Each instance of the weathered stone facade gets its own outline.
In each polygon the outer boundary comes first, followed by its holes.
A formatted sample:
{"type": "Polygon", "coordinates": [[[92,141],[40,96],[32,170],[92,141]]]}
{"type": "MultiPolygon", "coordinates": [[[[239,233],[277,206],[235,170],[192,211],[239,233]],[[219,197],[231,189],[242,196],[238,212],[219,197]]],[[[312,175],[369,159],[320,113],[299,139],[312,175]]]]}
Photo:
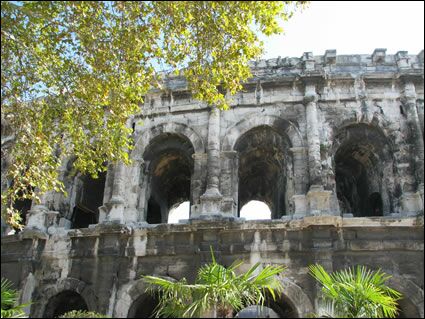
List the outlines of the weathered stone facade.
{"type": "Polygon", "coordinates": [[[2,238],[2,275],[12,279],[23,289],[22,300],[35,300],[30,313],[35,317],[49,316],[59,313],[66,303],[118,317],[131,317],[149,314],[155,301],[144,293],[145,286],[139,279],[141,274],[155,274],[178,278],[185,277],[193,279],[200,264],[208,259],[210,244],[214,247],[220,261],[228,265],[237,258],[244,258],[246,267],[258,261],[289,266],[284,281],[286,291],[272,307],[280,315],[303,317],[316,310],[318,287],[307,273],[307,265],[318,262],[330,271],[360,263],[392,274],[391,284],[405,295],[401,307],[403,316],[424,317],[423,288],[424,104],[423,50],[417,56],[401,51],[394,55],[386,55],[385,49],[376,49],[372,55],[338,55],[331,49],[321,57],[306,53],[300,58],[281,58],[253,63],[253,77],[237,95],[231,97],[231,108],[221,112],[192,99],[186,88],[184,78],[170,77],[166,91],[151,92],[139,114],[128,122],[134,129],[134,147],[131,166],[111,165],[106,175],[97,180],[82,176],[70,176],[71,160],[63,165],[63,177],[70,196],[66,198],[59,194],[47,193],[40,204],[28,210],[26,231],[2,238]],[[239,217],[240,208],[251,200],[261,200],[271,208],[272,221],[245,221],[239,217]],[[190,201],[190,218],[182,224],[167,224],[169,209],[186,200],[190,201]]]}

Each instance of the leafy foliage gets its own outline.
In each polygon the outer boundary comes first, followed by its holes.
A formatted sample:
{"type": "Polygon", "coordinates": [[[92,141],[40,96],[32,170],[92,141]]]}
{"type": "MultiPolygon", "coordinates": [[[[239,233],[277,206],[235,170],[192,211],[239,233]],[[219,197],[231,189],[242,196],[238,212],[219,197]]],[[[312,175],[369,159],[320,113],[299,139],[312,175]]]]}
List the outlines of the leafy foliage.
{"type": "Polygon", "coordinates": [[[18,197],[39,200],[39,196],[49,190],[64,192],[64,185],[58,178],[58,169],[65,158],[75,154],[74,169],[96,177],[99,172],[107,170],[103,163],[130,162],[128,152],[132,147],[130,122],[133,115],[138,112],[148,91],[153,87],[164,89],[165,74],[178,73],[186,78],[188,87],[196,99],[223,109],[227,108],[226,93],[234,94],[242,88],[241,83],[251,76],[248,61],[260,57],[263,45],[256,34],[272,35],[282,31],[278,24],[279,19],[288,19],[298,7],[303,6],[305,2],[282,2],[240,1],[233,2],[205,1],[2,1],[1,20],[1,83],[2,129],[8,127],[13,137],[2,140],[2,158],[14,158],[7,171],[7,178],[14,183],[2,196],[4,219],[14,227],[19,227],[20,215],[13,208],[13,203],[18,197]]]}
{"type": "Polygon", "coordinates": [[[24,308],[30,304],[24,304],[16,305],[18,298],[18,292],[12,288],[12,284],[7,278],[2,278],[1,281],[1,318],[25,318],[26,314],[24,308]]]}
{"type": "Polygon", "coordinates": [[[61,318],[108,318],[110,317],[97,313],[98,312],[79,310],[72,310],[58,317],[61,318]]]}
{"type": "Polygon", "coordinates": [[[368,269],[364,266],[359,266],[347,269],[328,274],[321,265],[309,265],[310,274],[323,285],[322,290],[324,302],[321,306],[319,315],[327,317],[348,318],[382,318],[387,317],[394,318],[397,314],[397,300],[401,299],[401,294],[397,291],[386,286],[385,283],[391,276],[387,275],[380,270],[374,271],[368,269]]]}
{"type": "Polygon", "coordinates": [[[261,269],[259,267],[261,263],[257,263],[246,272],[237,276],[235,271],[242,265],[242,261],[235,261],[231,266],[227,268],[217,263],[212,252],[212,262],[205,265],[199,269],[196,280],[194,284],[188,284],[185,278],[175,282],[163,278],[151,276],[143,276],[144,280],[150,284],[149,292],[156,293],[155,287],[159,292],[160,301],[156,309],[156,316],[175,317],[198,317],[212,311],[219,317],[231,317],[234,311],[240,311],[243,307],[255,304],[259,304],[263,305],[265,297],[263,292],[268,291],[275,300],[276,293],[281,293],[283,288],[280,282],[276,277],[286,269],[282,266],[274,266],[268,265],[261,269]]]}

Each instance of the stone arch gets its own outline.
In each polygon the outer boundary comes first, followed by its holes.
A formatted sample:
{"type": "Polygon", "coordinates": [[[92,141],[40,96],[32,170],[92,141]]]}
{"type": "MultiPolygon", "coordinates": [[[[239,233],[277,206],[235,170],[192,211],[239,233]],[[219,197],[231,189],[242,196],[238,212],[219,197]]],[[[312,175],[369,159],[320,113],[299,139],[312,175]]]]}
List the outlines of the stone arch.
{"type": "Polygon", "coordinates": [[[383,204],[381,209],[377,210],[380,216],[394,212],[394,173],[395,175],[394,147],[391,140],[381,127],[377,126],[377,122],[365,120],[353,122],[353,119],[345,119],[340,127],[334,128],[333,141],[331,148],[332,164],[335,173],[336,191],[342,213],[350,213],[356,216],[375,216],[374,208],[370,204],[370,197],[374,192],[375,197],[379,196],[383,204]]]}
{"type": "Polygon", "coordinates": [[[85,303],[89,311],[98,311],[98,299],[93,290],[84,282],[80,280],[73,278],[65,278],[67,279],[62,279],[57,282],[46,287],[40,292],[40,300],[36,300],[37,302],[31,307],[32,317],[43,318],[46,310],[51,311],[46,308],[51,300],[53,298],[63,293],[71,292],[79,295],[85,303]]]}
{"type": "Polygon", "coordinates": [[[283,291],[280,295],[276,296],[276,302],[268,302],[268,307],[274,310],[277,314],[283,315],[282,311],[286,311],[286,316],[290,317],[301,318],[306,318],[314,313],[314,308],[312,303],[310,299],[304,291],[296,284],[287,278],[281,278],[279,279],[283,286],[283,291]],[[282,307],[292,308],[290,309],[282,309],[282,307]]]}
{"type": "MultiPolygon", "coordinates": [[[[117,293],[117,297],[115,305],[113,314],[115,318],[130,318],[136,314],[137,310],[137,303],[142,299],[148,297],[148,295],[146,291],[149,285],[145,283],[143,279],[140,279],[135,281],[130,282],[122,286],[117,293]]],[[[161,276],[162,278],[171,280],[175,282],[175,279],[171,277],[165,276],[161,276]]]]}
{"type": "Polygon", "coordinates": [[[290,121],[277,116],[271,115],[253,115],[245,119],[244,119],[228,129],[223,136],[224,136],[221,142],[222,147],[222,151],[233,151],[236,143],[239,138],[244,134],[250,130],[256,127],[263,126],[267,126],[287,136],[291,143],[291,147],[303,147],[303,141],[302,136],[298,128],[290,121]]]}
{"type": "Polygon", "coordinates": [[[205,148],[203,140],[199,134],[193,129],[187,125],[182,123],[174,122],[164,122],[166,123],[161,123],[149,128],[140,135],[135,144],[135,146],[131,154],[131,158],[141,157],[144,151],[149,144],[151,140],[160,135],[164,133],[169,133],[181,135],[185,137],[192,143],[195,153],[205,153],[205,148]]]}
{"type": "Polygon", "coordinates": [[[391,122],[384,114],[380,114],[375,112],[371,117],[361,115],[361,114],[356,112],[351,114],[351,116],[343,117],[332,117],[332,123],[331,128],[333,132],[336,132],[342,128],[353,125],[358,124],[366,124],[375,127],[380,130],[383,135],[387,138],[387,142],[391,145],[391,150],[394,151],[396,150],[396,145],[392,141],[392,132],[390,128],[391,122]]]}
{"type": "Polygon", "coordinates": [[[405,318],[424,318],[424,291],[412,281],[408,279],[398,275],[393,275],[387,282],[388,286],[402,293],[404,297],[398,302],[402,312],[398,317],[405,318]]]}
{"type": "Polygon", "coordinates": [[[143,153],[145,186],[146,196],[145,194],[146,201],[144,215],[147,222],[151,224],[166,223],[170,209],[175,205],[188,200],[193,203],[191,188],[194,170],[194,163],[193,154],[195,153],[193,145],[189,139],[184,135],[173,133],[161,133],[150,140],[143,153]]]}
{"type": "Polygon", "coordinates": [[[276,219],[294,212],[292,197],[303,189],[302,184],[306,180],[302,178],[294,180],[295,171],[302,171],[304,175],[307,171],[306,162],[299,158],[294,159],[292,150],[302,147],[303,143],[300,133],[293,123],[278,116],[264,115],[260,116],[252,116],[236,124],[227,131],[222,142],[222,152],[238,151],[237,176],[236,182],[237,191],[235,195],[239,213],[240,208],[251,200],[257,200],[265,202],[270,207],[272,214],[272,219],[276,219]]]}

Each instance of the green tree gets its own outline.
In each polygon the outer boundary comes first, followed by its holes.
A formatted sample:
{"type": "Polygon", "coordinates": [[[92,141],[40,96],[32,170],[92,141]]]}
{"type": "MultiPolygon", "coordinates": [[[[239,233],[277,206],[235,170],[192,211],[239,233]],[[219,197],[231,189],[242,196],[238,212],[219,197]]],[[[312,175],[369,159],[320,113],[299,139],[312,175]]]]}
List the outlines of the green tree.
{"type": "Polygon", "coordinates": [[[2,195],[3,218],[12,226],[19,226],[20,218],[12,204],[18,197],[39,200],[39,195],[49,190],[64,191],[64,185],[58,179],[58,169],[64,159],[75,155],[74,169],[96,177],[99,172],[107,170],[104,163],[129,162],[128,152],[131,148],[131,130],[128,119],[140,110],[144,97],[151,88],[163,89],[167,74],[178,73],[186,78],[188,87],[196,99],[223,109],[227,108],[226,93],[235,94],[251,75],[247,62],[260,56],[263,46],[257,34],[273,35],[283,31],[278,24],[279,19],[287,20],[305,2],[219,1],[2,1],[1,18],[1,86],[2,130],[12,133],[6,138],[2,138],[2,158],[13,158],[7,170],[7,178],[14,183],[2,195]]]}
{"type": "Polygon", "coordinates": [[[359,265],[355,268],[346,269],[328,274],[321,265],[309,265],[310,273],[322,286],[323,301],[320,307],[318,315],[326,317],[343,318],[382,318],[386,317],[395,318],[398,312],[397,300],[401,299],[401,294],[397,291],[386,286],[385,282],[391,277],[380,270],[374,271],[368,269],[364,266],[359,265]]]}
{"type": "Polygon", "coordinates": [[[1,318],[23,318],[27,317],[24,308],[30,304],[17,304],[18,300],[18,292],[12,288],[12,284],[7,278],[2,278],[1,281],[1,318]]]}
{"type": "Polygon", "coordinates": [[[281,293],[283,288],[277,276],[286,269],[282,266],[274,266],[268,265],[261,269],[259,267],[261,263],[257,263],[246,272],[238,275],[234,272],[242,265],[242,261],[235,261],[231,266],[227,268],[217,263],[212,252],[212,262],[201,267],[198,272],[196,280],[194,284],[188,284],[185,278],[178,281],[173,281],[158,277],[152,276],[142,276],[146,282],[150,284],[148,291],[153,294],[158,292],[160,300],[155,313],[157,317],[163,316],[168,317],[179,317],[183,318],[198,317],[206,315],[223,318],[231,318],[234,311],[238,311],[247,306],[257,304],[263,305],[266,291],[268,291],[274,300],[277,293],[281,293]]]}

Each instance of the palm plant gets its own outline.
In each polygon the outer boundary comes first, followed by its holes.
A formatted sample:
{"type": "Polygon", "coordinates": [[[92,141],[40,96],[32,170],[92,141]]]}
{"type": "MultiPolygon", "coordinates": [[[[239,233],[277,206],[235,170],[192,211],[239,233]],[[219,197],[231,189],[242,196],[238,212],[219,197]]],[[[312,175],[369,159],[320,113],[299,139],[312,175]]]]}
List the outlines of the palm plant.
{"type": "Polygon", "coordinates": [[[385,285],[385,282],[391,277],[380,270],[374,271],[368,269],[364,266],[359,265],[355,268],[346,269],[328,274],[321,265],[309,265],[310,274],[318,281],[322,284],[323,301],[319,308],[320,313],[318,315],[327,317],[364,318],[381,318],[386,317],[395,318],[398,312],[397,300],[401,299],[401,293],[385,285]]]}
{"type": "Polygon", "coordinates": [[[12,284],[9,280],[5,278],[1,278],[1,318],[22,318],[26,317],[26,312],[25,314],[24,308],[30,304],[24,304],[16,305],[18,298],[18,292],[12,288],[12,284]]]}
{"type": "Polygon", "coordinates": [[[265,299],[264,292],[269,291],[273,299],[275,299],[275,293],[281,293],[283,289],[282,285],[276,276],[286,269],[282,266],[266,266],[262,269],[259,269],[260,263],[257,263],[246,272],[240,275],[235,274],[235,270],[242,265],[243,261],[236,261],[228,268],[221,265],[216,262],[213,252],[211,250],[212,258],[212,262],[205,265],[199,269],[196,280],[194,284],[188,284],[185,278],[175,282],[158,277],[150,276],[142,276],[146,282],[150,284],[148,291],[151,293],[156,293],[156,287],[159,293],[159,303],[155,311],[156,317],[183,317],[181,318],[207,316],[228,318],[233,316],[234,311],[238,311],[247,305],[259,304],[263,305],[265,299]]]}
{"type": "Polygon", "coordinates": [[[73,310],[68,312],[67,312],[64,314],[59,316],[58,318],[110,318],[107,316],[93,311],[81,310],[73,310]]]}

